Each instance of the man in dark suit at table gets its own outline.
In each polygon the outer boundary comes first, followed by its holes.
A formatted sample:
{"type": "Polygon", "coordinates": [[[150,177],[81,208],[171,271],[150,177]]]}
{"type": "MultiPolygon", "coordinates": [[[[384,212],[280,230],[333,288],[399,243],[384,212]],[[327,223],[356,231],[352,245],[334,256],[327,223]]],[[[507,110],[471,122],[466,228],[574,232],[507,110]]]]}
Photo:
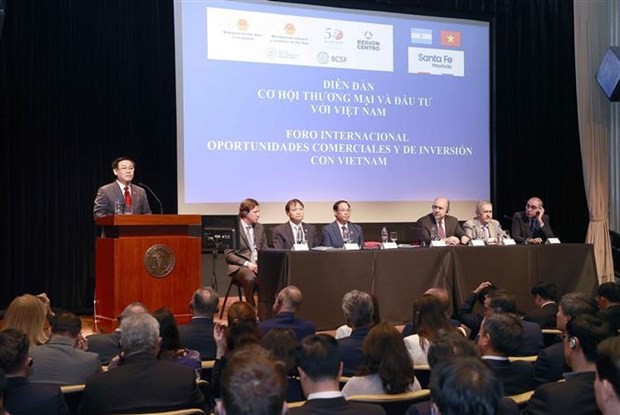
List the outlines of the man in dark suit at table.
{"type": "Polygon", "coordinates": [[[218,309],[219,301],[219,297],[213,288],[209,287],[203,287],[196,290],[193,295],[190,304],[190,309],[193,317],[189,323],[179,326],[179,334],[182,345],[187,349],[199,351],[202,360],[208,360],[215,359],[216,351],[216,347],[213,336],[213,318],[218,309]]]}
{"type": "Polygon", "coordinates": [[[364,238],[361,226],[354,224],[349,221],[351,213],[351,205],[345,200],[340,200],[334,203],[333,208],[334,215],[336,220],[322,228],[322,246],[338,248],[342,248],[345,243],[357,243],[362,249],[364,242],[364,238]]]}
{"type": "Polygon", "coordinates": [[[296,351],[296,357],[301,385],[308,400],[302,406],[290,409],[288,413],[292,415],[330,415],[334,414],[351,415],[375,415],[386,414],[382,407],[376,405],[346,401],[340,390],[339,380],[342,374],[342,362],[341,362],[338,342],[331,336],[324,334],[319,334],[305,338],[298,347],[296,351]]]}
{"type": "Polygon", "coordinates": [[[304,216],[304,205],[299,199],[292,199],[285,204],[285,211],[289,218],[288,222],[277,226],[272,229],[272,246],[276,249],[290,249],[296,244],[307,243],[308,247],[311,248],[320,244],[319,237],[315,227],[314,226],[303,222],[304,216]]]}
{"type": "Polygon", "coordinates": [[[432,212],[418,219],[416,222],[426,230],[425,241],[442,240],[448,245],[468,244],[469,240],[465,232],[460,225],[457,218],[449,215],[450,207],[450,203],[448,199],[444,197],[438,197],[433,201],[432,208],[432,212]]]}
{"type": "Polygon", "coordinates": [[[531,289],[531,292],[536,309],[533,310],[525,314],[524,320],[533,322],[539,324],[544,329],[552,329],[557,328],[556,316],[558,311],[558,307],[557,303],[558,297],[558,288],[555,283],[539,282],[531,289]]]}
{"type": "Polygon", "coordinates": [[[99,188],[94,203],[93,214],[94,220],[99,217],[117,214],[115,207],[116,202],[120,202],[124,214],[151,214],[151,211],[146,193],[142,187],[132,184],[135,170],[135,162],[127,157],[119,157],[112,162],[112,170],[117,179],[113,182],[99,188]]]}
{"type": "Polygon", "coordinates": [[[258,273],[258,267],[257,263],[258,255],[258,250],[267,249],[267,241],[263,225],[258,222],[260,215],[260,209],[259,204],[255,199],[248,198],[241,202],[239,208],[239,222],[238,226],[239,234],[239,246],[237,250],[229,249],[225,251],[225,256],[228,266],[228,275],[240,284],[243,288],[246,301],[253,307],[255,307],[254,290],[258,273]]]}
{"type": "Polygon", "coordinates": [[[537,197],[533,197],[528,200],[524,211],[519,212],[515,212],[512,218],[512,236],[515,242],[522,244],[543,244],[549,238],[553,238],[554,234],[551,228],[549,215],[545,214],[545,210],[541,199],[537,197]]]}
{"type": "Polygon", "coordinates": [[[299,341],[309,335],[315,334],[316,330],[316,326],[310,321],[297,318],[295,314],[303,300],[302,292],[296,287],[291,285],[282,289],[277,296],[273,306],[275,317],[267,320],[259,322],[259,330],[262,335],[266,334],[269,330],[277,328],[292,329],[299,341]]]}

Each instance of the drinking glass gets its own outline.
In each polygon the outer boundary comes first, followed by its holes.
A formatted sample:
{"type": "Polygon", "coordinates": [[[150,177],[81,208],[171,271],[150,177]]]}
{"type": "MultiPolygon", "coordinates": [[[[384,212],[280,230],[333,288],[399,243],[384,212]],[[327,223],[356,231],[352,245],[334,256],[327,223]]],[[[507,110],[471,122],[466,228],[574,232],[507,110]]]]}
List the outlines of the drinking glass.
{"type": "Polygon", "coordinates": [[[398,233],[394,231],[390,232],[390,238],[391,242],[396,242],[398,238],[398,233]]]}

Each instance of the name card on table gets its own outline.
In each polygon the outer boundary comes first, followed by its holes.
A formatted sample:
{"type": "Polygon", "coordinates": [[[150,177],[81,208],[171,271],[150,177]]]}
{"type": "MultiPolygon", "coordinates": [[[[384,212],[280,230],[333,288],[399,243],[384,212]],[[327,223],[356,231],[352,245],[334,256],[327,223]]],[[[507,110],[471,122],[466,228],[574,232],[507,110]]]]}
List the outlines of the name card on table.
{"type": "Polygon", "coordinates": [[[484,240],[478,239],[473,239],[471,240],[470,241],[470,246],[485,246],[485,244],[484,240]]]}
{"type": "Polygon", "coordinates": [[[447,246],[445,241],[441,240],[432,240],[430,246],[433,247],[445,247],[447,246]]]}
{"type": "Polygon", "coordinates": [[[360,248],[358,244],[356,243],[345,243],[344,245],[344,249],[347,250],[360,250],[360,248]]]}
{"type": "Polygon", "coordinates": [[[560,238],[548,238],[545,243],[548,244],[559,244],[561,243],[559,239],[560,238]]]}
{"type": "Polygon", "coordinates": [[[397,249],[398,247],[397,243],[395,242],[383,242],[382,245],[382,249],[397,249]]]}
{"type": "Polygon", "coordinates": [[[309,251],[309,248],[307,243],[297,243],[292,246],[292,250],[295,251],[309,251]]]}
{"type": "Polygon", "coordinates": [[[514,239],[510,238],[505,238],[502,240],[502,244],[505,246],[516,245],[516,243],[514,239]]]}

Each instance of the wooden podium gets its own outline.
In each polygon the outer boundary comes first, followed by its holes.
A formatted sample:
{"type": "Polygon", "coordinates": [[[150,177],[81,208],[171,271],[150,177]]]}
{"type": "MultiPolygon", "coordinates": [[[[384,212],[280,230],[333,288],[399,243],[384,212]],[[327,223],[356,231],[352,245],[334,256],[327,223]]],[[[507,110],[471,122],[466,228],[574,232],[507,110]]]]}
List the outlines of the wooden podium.
{"type": "Polygon", "coordinates": [[[125,307],[131,302],[138,301],[144,303],[151,312],[163,306],[169,308],[175,316],[178,323],[188,322],[191,317],[188,306],[194,291],[201,286],[201,246],[200,229],[201,219],[200,215],[115,215],[98,218],[95,223],[103,227],[102,236],[96,239],[95,324],[99,330],[112,331],[117,325],[117,318],[125,307]],[[196,232],[191,231],[198,227],[196,232]]]}

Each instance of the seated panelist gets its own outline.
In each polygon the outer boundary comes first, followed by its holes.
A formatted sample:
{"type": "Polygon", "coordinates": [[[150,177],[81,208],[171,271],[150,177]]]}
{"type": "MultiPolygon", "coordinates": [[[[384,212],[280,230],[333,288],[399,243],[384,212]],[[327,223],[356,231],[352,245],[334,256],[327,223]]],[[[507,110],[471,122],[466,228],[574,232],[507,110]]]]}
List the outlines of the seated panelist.
{"type": "Polygon", "coordinates": [[[314,226],[303,222],[304,214],[304,205],[299,199],[292,199],[285,204],[285,211],[289,218],[289,221],[273,228],[272,233],[272,246],[277,249],[290,249],[296,244],[307,243],[309,248],[319,245],[319,236],[314,226]]]}
{"type": "Polygon", "coordinates": [[[442,240],[448,245],[467,244],[470,239],[460,225],[457,218],[449,215],[450,203],[448,199],[444,197],[438,197],[433,201],[432,212],[418,219],[416,222],[426,230],[425,241],[442,240]]]}
{"type": "Polygon", "coordinates": [[[488,241],[491,240],[499,241],[503,234],[500,223],[496,220],[492,219],[493,209],[492,204],[488,201],[484,200],[477,203],[475,212],[476,217],[465,222],[463,228],[468,238],[472,239],[488,241]]]}
{"type": "Polygon", "coordinates": [[[543,244],[549,238],[553,238],[554,234],[551,228],[549,215],[545,214],[545,210],[543,207],[543,201],[537,197],[533,197],[528,200],[524,211],[514,213],[512,220],[512,236],[517,243],[526,244],[543,244]]]}
{"type": "Polygon", "coordinates": [[[333,204],[334,215],[337,220],[323,227],[322,234],[322,246],[338,248],[342,248],[345,243],[356,243],[363,248],[364,241],[363,232],[361,226],[354,224],[349,221],[351,210],[350,204],[345,200],[339,200],[333,204]]]}

